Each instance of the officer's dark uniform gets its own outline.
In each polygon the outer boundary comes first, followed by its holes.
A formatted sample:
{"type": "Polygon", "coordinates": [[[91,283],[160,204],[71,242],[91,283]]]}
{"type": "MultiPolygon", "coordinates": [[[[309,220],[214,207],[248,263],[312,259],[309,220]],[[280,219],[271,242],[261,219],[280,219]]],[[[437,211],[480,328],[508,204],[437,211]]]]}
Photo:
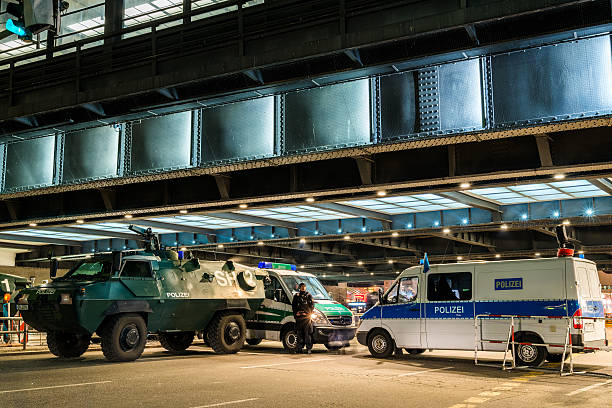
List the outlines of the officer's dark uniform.
{"type": "Polygon", "coordinates": [[[300,291],[294,295],[292,304],[293,314],[296,321],[296,325],[298,341],[297,350],[301,350],[305,345],[307,350],[312,350],[312,333],[313,329],[310,316],[314,309],[314,304],[312,296],[306,291],[300,291]]]}

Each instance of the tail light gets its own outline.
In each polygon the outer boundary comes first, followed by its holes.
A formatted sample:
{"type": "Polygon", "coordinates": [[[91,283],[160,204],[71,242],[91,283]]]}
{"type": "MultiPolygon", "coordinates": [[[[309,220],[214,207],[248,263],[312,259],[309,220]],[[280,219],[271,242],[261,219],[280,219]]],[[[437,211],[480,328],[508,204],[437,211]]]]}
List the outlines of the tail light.
{"type": "Polygon", "coordinates": [[[573,325],[574,329],[583,329],[583,323],[582,319],[580,319],[582,316],[582,312],[580,308],[578,309],[577,309],[573,316],[573,325]]]}

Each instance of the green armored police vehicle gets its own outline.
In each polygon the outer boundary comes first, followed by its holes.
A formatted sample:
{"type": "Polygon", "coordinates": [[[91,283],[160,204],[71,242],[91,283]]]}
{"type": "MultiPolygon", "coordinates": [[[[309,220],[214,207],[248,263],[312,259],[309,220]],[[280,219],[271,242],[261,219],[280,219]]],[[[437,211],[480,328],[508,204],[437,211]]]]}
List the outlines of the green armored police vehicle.
{"type": "MultiPolygon", "coordinates": [[[[242,348],[246,335],[245,313],[257,310],[265,297],[262,280],[268,275],[251,268],[235,265],[231,262],[203,261],[196,259],[180,260],[177,252],[160,248],[158,237],[149,230],[130,229],[143,234],[146,247],[144,251],[131,254],[116,253],[84,259],[65,275],[47,284],[22,290],[16,297],[17,307],[27,324],[40,331],[47,332],[47,342],[51,352],[58,357],[78,357],[86,351],[94,332],[100,336],[103,353],[109,361],[130,361],[139,358],[144,350],[148,333],[156,333],[162,346],[171,351],[182,351],[190,346],[196,332],[203,331],[209,344],[216,353],[235,353],[242,348]]],[[[56,261],[51,267],[52,277],[57,267],[56,261]]]]}

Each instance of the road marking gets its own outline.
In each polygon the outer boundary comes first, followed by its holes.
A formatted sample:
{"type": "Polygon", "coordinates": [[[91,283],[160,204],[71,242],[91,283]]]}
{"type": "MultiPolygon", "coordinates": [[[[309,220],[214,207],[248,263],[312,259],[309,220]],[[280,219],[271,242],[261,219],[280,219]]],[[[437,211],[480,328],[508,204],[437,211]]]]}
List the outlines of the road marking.
{"type": "Polygon", "coordinates": [[[466,399],[465,402],[468,403],[483,403],[489,400],[489,399],[490,398],[469,397],[471,398],[466,399]]]}
{"type": "Polygon", "coordinates": [[[51,389],[70,387],[82,386],[91,385],[111,383],[113,381],[101,381],[97,382],[93,382],[73,384],[60,385],[54,386],[40,387],[21,389],[0,391],[0,394],[13,393],[20,392],[33,391],[51,389]]]}
{"type": "Polygon", "coordinates": [[[571,396],[590,390],[594,388],[602,386],[607,384],[612,383],[612,379],[601,383],[597,383],[571,392],[566,394],[566,396],[571,396]]]}
{"type": "Polygon", "coordinates": [[[478,394],[479,396],[488,397],[494,397],[502,394],[499,392],[498,392],[485,391],[478,394]]]}
{"type": "Polygon", "coordinates": [[[223,406],[253,401],[261,399],[259,398],[250,398],[248,399],[236,400],[206,405],[195,407],[192,408],[209,408],[223,406]]]}
{"type": "Polygon", "coordinates": [[[298,360],[300,361],[296,361],[281,363],[269,364],[263,365],[247,366],[239,367],[242,369],[263,368],[277,366],[294,364],[309,363],[316,362],[333,360],[332,358],[314,359],[305,358],[303,359],[298,360]]]}
{"type": "Polygon", "coordinates": [[[408,376],[419,375],[425,373],[443,370],[446,370],[454,368],[455,367],[445,367],[443,368],[432,369],[426,370],[418,371],[406,373],[398,375],[398,377],[403,377],[408,376]]]}

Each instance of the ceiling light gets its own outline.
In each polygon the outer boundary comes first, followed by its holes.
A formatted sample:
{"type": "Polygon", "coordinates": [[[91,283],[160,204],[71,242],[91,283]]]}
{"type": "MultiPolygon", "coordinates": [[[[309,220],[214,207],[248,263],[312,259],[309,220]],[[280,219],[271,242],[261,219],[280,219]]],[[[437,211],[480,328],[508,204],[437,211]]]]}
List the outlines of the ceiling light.
{"type": "Polygon", "coordinates": [[[395,237],[399,236],[399,233],[398,232],[394,232],[391,234],[394,238],[395,237]]]}
{"type": "Polygon", "coordinates": [[[439,221],[435,221],[434,224],[435,227],[437,227],[441,224],[440,223],[439,221]]]}
{"type": "Polygon", "coordinates": [[[588,208],[585,210],[585,214],[588,216],[589,216],[593,215],[594,211],[592,208],[588,208]]]}
{"type": "Polygon", "coordinates": [[[222,244],[218,244],[217,247],[219,249],[223,249],[224,247],[224,245],[222,244]]]}
{"type": "Polygon", "coordinates": [[[521,213],[521,219],[523,220],[527,220],[528,216],[528,214],[527,213],[523,213],[522,215],[521,213]]]}
{"type": "Polygon", "coordinates": [[[133,218],[133,215],[129,214],[127,214],[123,216],[125,217],[123,218],[129,219],[133,218]]]}
{"type": "Polygon", "coordinates": [[[394,260],[388,260],[388,264],[393,264],[394,262],[394,260]]]}
{"type": "Polygon", "coordinates": [[[306,202],[307,202],[311,203],[315,201],[315,198],[313,197],[308,197],[307,199],[306,197],[306,202]]]}
{"type": "Polygon", "coordinates": [[[184,251],[183,252],[187,250],[185,247],[181,247],[180,250],[180,251],[184,251]]]}
{"type": "Polygon", "coordinates": [[[564,225],[570,225],[570,221],[569,220],[565,220],[561,223],[564,225]]]}
{"type": "Polygon", "coordinates": [[[443,233],[448,234],[451,232],[449,228],[444,228],[443,231],[443,233]]]}
{"type": "Polygon", "coordinates": [[[556,218],[558,218],[560,216],[560,212],[558,211],[554,211],[553,213],[553,217],[556,218]]]}
{"type": "Polygon", "coordinates": [[[358,261],[357,264],[359,265],[363,265],[363,261],[358,261]]]}
{"type": "Polygon", "coordinates": [[[457,260],[459,261],[463,260],[463,257],[461,256],[457,256],[457,260]]]}
{"type": "Polygon", "coordinates": [[[307,241],[303,238],[302,237],[299,241],[300,244],[305,244],[306,242],[307,241]]]}
{"type": "Polygon", "coordinates": [[[381,197],[383,197],[387,195],[387,192],[383,190],[381,190],[377,192],[377,195],[381,197]]]}
{"type": "Polygon", "coordinates": [[[79,224],[83,224],[85,221],[81,219],[79,219],[75,221],[77,222],[75,223],[79,224]]]}
{"type": "Polygon", "coordinates": [[[395,274],[399,274],[401,272],[397,271],[396,270],[395,274]]]}
{"type": "Polygon", "coordinates": [[[248,204],[243,203],[239,205],[239,208],[244,209],[248,208],[248,204]]]}
{"type": "Polygon", "coordinates": [[[302,270],[305,266],[304,265],[300,265],[300,267],[302,270]]]}
{"type": "Polygon", "coordinates": [[[258,241],[257,245],[259,246],[263,246],[264,244],[264,242],[262,241],[258,241]]]}
{"type": "Polygon", "coordinates": [[[31,227],[35,227],[39,224],[35,223],[29,223],[29,226],[31,227]]]}
{"type": "Polygon", "coordinates": [[[578,251],[578,254],[584,254],[584,252],[585,251],[582,250],[578,251]]]}
{"type": "Polygon", "coordinates": [[[413,225],[411,224],[413,223],[408,223],[407,226],[408,229],[411,229],[413,225]]]}
{"type": "Polygon", "coordinates": [[[463,218],[465,219],[462,219],[462,224],[468,224],[469,220],[467,218],[463,218]]]}
{"type": "Polygon", "coordinates": [[[471,186],[471,184],[466,182],[463,183],[462,184],[461,182],[460,187],[464,189],[472,187],[471,186]]]}
{"type": "Polygon", "coordinates": [[[334,265],[330,263],[327,264],[328,267],[332,267],[334,265]]]}
{"type": "Polygon", "coordinates": [[[535,255],[537,257],[541,256],[541,253],[537,252],[533,255],[535,255]]]}
{"type": "Polygon", "coordinates": [[[188,210],[184,209],[178,211],[180,212],[178,213],[183,214],[187,214],[188,212],[188,210]]]}
{"type": "Polygon", "coordinates": [[[326,277],[326,274],[322,274],[322,277],[326,277]]]}
{"type": "Polygon", "coordinates": [[[555,174],[553,177],[554,179],[559,180],[565,179],[565,175],[563,174],[555,174]]]}
{"type": "Polygon", "coordinates": [[[495,254],[495,258],[499,258],[497,259],[501,258],[501,255],[500,254],[495,254]]]}
{"type": "Polygon", "coordinates": [[[350,277],[350,274],[348,273],[345,275],[348,277],[350,277]]]}
{"type": "Polygon", "coordinates": [[[372,272],[369,274],[372,276],[375,274],[372,272]]]}
{"type": "Polygon", "coordinates": [[[344,240],[349,240],[352,238],[348,235],[346,235],[342,238],[344,238],[344,240]]]}
{"type": "Polygon", "coordinates": [[[508,229],[508,225],[506,224],[502,224],[500,228],[503,230],[507,230],[508,229]]]}

